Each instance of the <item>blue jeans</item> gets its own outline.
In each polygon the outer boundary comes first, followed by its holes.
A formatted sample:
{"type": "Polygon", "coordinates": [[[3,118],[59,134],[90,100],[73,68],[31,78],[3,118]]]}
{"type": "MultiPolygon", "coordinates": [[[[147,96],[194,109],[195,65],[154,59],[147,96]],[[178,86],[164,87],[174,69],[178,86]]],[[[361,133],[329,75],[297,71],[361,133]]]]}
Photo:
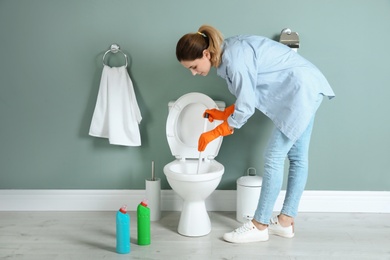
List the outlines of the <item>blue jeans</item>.
{"type": "Polygon", "coordinates": [[[273,209],[283,183],[284,167],[284,163],[287,156],[290,162],[286,195],[281,213],[294,218],[297,214],[300,200],[306,184],[308,173],[308,156],[310,140],[314,121],[314,115],[307,128],[298,140],[294,143],[289,139],[279,130],[275,127],[273,131],[269,142],[265,152],[265,160],[263,180],[261,192],[257,208],[253,218],[258,222],[264,224],[268,224],[272,215],[273,209]]]}

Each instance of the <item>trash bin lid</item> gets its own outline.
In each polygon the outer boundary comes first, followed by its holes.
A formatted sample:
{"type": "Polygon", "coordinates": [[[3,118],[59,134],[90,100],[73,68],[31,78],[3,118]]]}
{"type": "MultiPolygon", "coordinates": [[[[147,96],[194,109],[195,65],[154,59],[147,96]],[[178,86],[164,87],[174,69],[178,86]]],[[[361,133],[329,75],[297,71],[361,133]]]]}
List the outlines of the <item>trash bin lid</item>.
{"type": "Polygon", "coordinates": [[[262,177],[258,176],[243,176],[237,179],[237,185],[249,187],[261,187],[262,183],[262,177]]]}

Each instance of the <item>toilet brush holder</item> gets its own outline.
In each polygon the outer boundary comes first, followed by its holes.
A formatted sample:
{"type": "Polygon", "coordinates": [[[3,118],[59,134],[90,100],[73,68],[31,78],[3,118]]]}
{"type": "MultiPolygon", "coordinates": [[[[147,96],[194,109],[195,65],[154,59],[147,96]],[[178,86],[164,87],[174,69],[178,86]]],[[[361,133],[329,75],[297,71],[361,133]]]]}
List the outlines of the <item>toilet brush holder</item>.
{"type": "Polygon", "coordinates": [[[150,209],[150,220],[153,221],[157,221],[160,219],[161,215],[161,181],[159,178],[155,178],[154,169],[154,161],[152,161],[152,175],[151,179],[146,179],[145,183],[146,189],[146,197],[148,201],[148,206],[150,209]]]}
{"type": "Polygon", "coordinates": [[[153,221],[157,221],[160,219],[161,215],[161,180],[158,178],[153,180],[151,179],[147,179],[146,182],[146,197],[148,201],[148,206],[150,209],[150,220],[153,221]]]}

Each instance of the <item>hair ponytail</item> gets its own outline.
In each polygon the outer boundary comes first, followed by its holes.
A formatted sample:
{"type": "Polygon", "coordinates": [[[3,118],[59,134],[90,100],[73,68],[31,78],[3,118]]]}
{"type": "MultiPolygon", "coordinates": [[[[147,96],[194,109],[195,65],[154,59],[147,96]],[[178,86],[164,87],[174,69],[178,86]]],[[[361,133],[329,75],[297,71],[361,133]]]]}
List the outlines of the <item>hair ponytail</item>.
{"type": "Polygon", "coordinates": [[[208,36],[209,42],[208,51],[210,52],[211,56],[211,64],[216,67],[220,66],[222,51],[221,46],[224,40],[223,36],[221,32],[215,28],[209,25],[202,25],[198,30],[199,32],[203,33],[208,36]]]}
{"type": "Polygon", "coordinates": [[[220,65],[222,51],[221,46],[223,42],[223,36],[221,32],[215,28],[211,26],[207,25],[202,25],[196,33],[190,33],[183,36],[178,42],[176,48],[176,54],[178,61],[191,61],[197,59],[202,58],[204,49],[206,49],[210,52],[211,60],[211,65],[217,67],[220,65]]]}

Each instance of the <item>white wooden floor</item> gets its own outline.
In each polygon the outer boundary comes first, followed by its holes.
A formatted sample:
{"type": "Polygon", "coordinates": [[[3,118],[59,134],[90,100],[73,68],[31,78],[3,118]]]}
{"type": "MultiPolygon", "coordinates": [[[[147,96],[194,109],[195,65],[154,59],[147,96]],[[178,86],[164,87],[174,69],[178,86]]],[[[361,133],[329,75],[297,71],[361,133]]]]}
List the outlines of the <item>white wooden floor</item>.
{"type": "Polygon", "coordinates": [[[265,242],[237,245],[224,242],[221,238],[224,232],[229,232],[240,225],[235,219],[235,212],[210,212],[213,230],[209,235],[197,238],[186,237],[179,235],[176,231],[180,212],[163,212],[161,220],[157,222],[152,222],[152,244],[148,246],[138,246],[136,238],[136,216],[134,212],[130,212],[131,220],[131,253],[126,255],[120,255],[115,252],[115,212],[0,212],[0,259],[37,259],[41,260],[74,259],[78,260],[93,259],[196,259],[204,260],[209,259],[312,259],[390,259],[390,214],[367,214],[301,213],[296,220],[296,235],[293,239],[289,239],[271,236],[269,241],[265,242]]]}

